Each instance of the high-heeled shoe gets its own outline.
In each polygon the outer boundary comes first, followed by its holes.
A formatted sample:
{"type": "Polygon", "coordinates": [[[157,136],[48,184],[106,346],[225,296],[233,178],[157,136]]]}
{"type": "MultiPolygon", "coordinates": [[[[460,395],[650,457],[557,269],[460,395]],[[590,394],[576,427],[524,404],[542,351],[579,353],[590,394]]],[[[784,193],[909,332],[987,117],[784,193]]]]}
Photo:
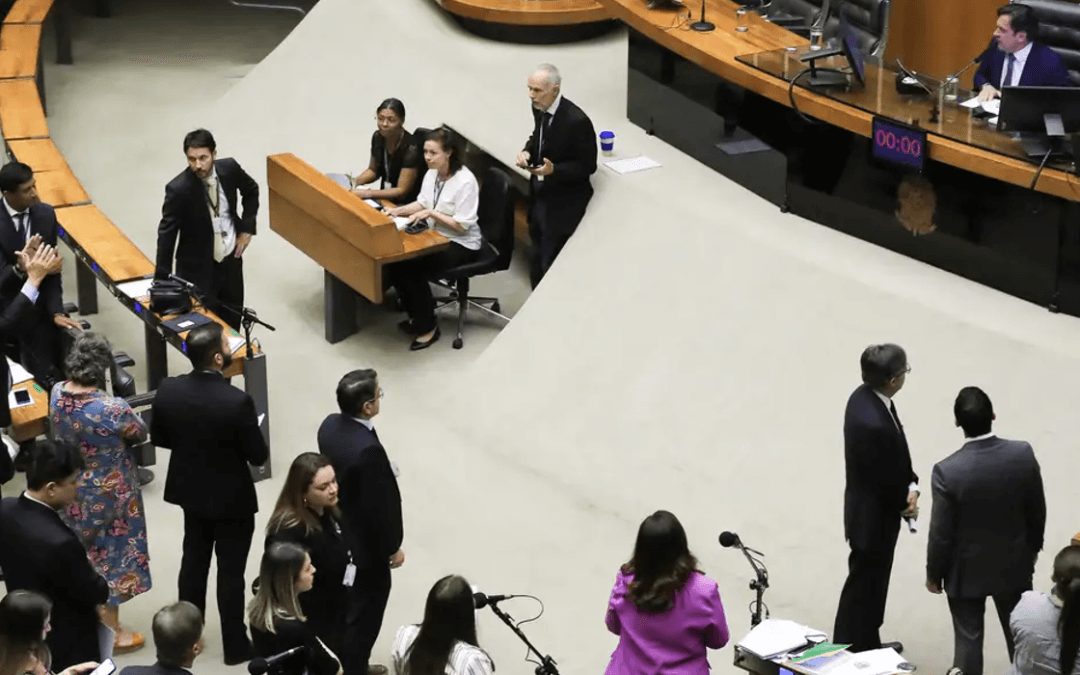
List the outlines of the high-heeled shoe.
{"type": "Polygon", "coordinates": [[[413,340],[409,347],[410,351],[416,351],[428,348],[440,338],[441,334],[440,330],[437,326],[432,337],[426,341],[422,341],[418,339],[413,340]]]}

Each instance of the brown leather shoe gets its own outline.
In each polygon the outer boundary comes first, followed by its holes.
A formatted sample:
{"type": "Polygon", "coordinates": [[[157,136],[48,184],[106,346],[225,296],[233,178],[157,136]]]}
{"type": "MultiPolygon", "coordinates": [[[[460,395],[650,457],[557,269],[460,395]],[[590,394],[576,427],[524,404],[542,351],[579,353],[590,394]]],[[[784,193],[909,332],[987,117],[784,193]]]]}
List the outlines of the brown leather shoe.
{"type": "Polygon", "coordinates": [[[133,652],[142,648],[145,643],[145,638],[143,634],[135,632],[131,633],[118,633],[114,638],[114,654],[124,654],[133,652]]]}
{"type": "Polygon", "coordinates": [[[388,675],[388,669],[385,665],[373,664],[368,667],[367,671],[368,675],[388,675]]]}

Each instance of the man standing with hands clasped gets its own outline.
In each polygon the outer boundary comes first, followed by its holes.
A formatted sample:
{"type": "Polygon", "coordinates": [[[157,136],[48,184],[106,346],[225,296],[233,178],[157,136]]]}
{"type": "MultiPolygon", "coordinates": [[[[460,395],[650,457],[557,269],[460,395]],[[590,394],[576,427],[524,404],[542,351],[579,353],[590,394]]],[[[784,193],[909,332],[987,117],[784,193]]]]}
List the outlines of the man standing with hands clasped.
{"type": "Polygon", "coordinates": [[[244,287],[242,257],[256,231],[256,217],[259,205],[258,184],[231,158],[216,159],[216,143],[210,131],[199,129],[187,134],[184,140],[184,150],[189,167],[168,183],[159,226],[155,277],[164,280],[172,272],[174,253],[176,260],[176,275],[192,283],[208,294],[207,307],[235,329],[240,328],[240,313],[225,307],[244,307],[244,287]],[[241,198],[242,215],[238,209],[237,192],[241,198]]]}
{"type": "Polygon", "coordinates": [[[890,647],[901,653],[903,646],[898,642],[882,643],[879,632],[883,621],[894,553],[902,518],[917,518],[918,479],[913,469],[905,433],[892,399],[902,388],[911,369],[902,348],[894,343],[866,347],[860,360],[863,383],[848,399],[844,424],[846,478],[844,516],[845,536],[850,546],[849,573],[840,598],[832,642],[850,644],[855,652],[890,647]]]}
{"type": "Polygon", "coordinates": [[[533,133],[516,159],[517,166],[528,170],[532,175],[530,182],[531,204],[528,217],[532,246],[530,275],[532,287],[536,287],[577,227],[583,217],[593,193],[590,177],[597,169],[597,139],[591,120],[578,106],[561,95],[561,76],[553,65],[542,63],[527,81],[535,124],[533,133]]]}
{"type": "Polygon", "coordinates": [[[962,428],[967,442],[957,451],[934,466],[932,477],[933,503],[927,555],[927,588],[932,594],[946,592],[955,634],[954,663],[948,674],[983,675],[984,611],[987,597],[993,598],[1011,662],[1015,651],[1009,617],[1025,591],[1031,590],[1036,557],[1043,546],[1046,506],[1040,468],[1029,443],[998,438],[990,431],[995,417],[989,397],[978,387],[966,387],[959,392],[953,408],[957,426],[962,428]]]}
{"type": "Polygon", "coordinates": [[[341,656],[345,675],[387,675],[386,666],[369,664],[371,651],[380,631],[391,587],[391,570],[400,567],[404,562],[401,498],[396,478],[397,473],[380,441],[372,420],[379,412],[383,393],[373,369],[348,372],[340,381],[336,392],[340,413],[328,415],[318,430],[318,449],[331,460],[340,486],[340,506],[357,547],[355,579],[345,581],[351,592],[346,622],[346,652],[341,656]]]}

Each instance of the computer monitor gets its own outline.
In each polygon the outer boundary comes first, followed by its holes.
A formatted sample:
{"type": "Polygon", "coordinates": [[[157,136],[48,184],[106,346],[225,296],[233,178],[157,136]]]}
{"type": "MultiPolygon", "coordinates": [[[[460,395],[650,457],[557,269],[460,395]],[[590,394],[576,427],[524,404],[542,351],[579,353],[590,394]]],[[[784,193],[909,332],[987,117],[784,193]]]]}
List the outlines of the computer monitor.
{"type": "Polygon", "coordinates": [[[1070,87],[1035,87],[1018,86],[1002,88],[998,125],[999,130],[1011,132],[1048,135],[1062,135],[1080,131],[1080,88],[1070,87]],[[1061,123],[1060,134],[1047,129],[1049,121],[1052,125],[1056,120],[1048,120],[1047,116],[1058,115],[1061,123]]]}

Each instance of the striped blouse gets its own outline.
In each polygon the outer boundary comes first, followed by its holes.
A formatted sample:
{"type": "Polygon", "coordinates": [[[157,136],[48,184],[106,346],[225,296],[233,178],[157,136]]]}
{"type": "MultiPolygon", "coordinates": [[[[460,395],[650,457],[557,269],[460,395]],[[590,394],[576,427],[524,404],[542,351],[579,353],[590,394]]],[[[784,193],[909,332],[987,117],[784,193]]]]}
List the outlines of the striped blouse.
{"type": "MultiPolygon", "coordinates": [[[[454,647],[449,657],[445,671],[445,675],[494,675],[494,666],[490,656],[480,648],[459,641],[454,647]]],[[[410,649],[419,632],[420,627],[416,625],[404,625],[398,630],[392,651],[392,656],[394,675],[406,675],[406,666],[410,649]]]]}

